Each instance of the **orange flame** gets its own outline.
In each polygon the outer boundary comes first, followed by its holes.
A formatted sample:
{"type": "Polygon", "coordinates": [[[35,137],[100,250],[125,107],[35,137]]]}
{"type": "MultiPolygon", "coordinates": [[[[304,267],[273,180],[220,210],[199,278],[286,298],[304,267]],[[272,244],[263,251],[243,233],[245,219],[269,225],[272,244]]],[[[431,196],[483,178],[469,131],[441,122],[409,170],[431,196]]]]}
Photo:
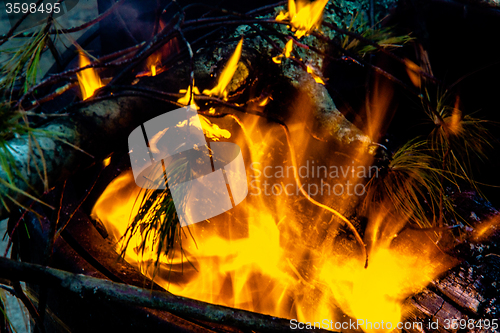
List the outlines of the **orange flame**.
{"type": "Polygon", "coordinates": [[[475,228],[473,234],[473,239],[476,241],[480,241],[488,238],[489,237],[500,228],[500,217],[496,215],[489,219],[484,222],[479,223],[475,228]]]}
{"type": "Polygon", "coordinates": [[[110,165],[111,161],[111,156],[109,156],[103,160],[103,167],[106,167],[110,165]]]}
{"type": "Polygon", "coordinates": [[[287,58],[289,58],[293,49],[293,39],[289,39],[284,48],[283,53],[277,56],[272,58],[272,59],[275,63],[279,64],[281,63],[281,59],[283,56],[287,58]]]}
{"type": "Polygon", "coordinates": [[[317,0],[313,2],[306,0],[289,0],[288,3],[288,12],[286,13],[281,12],[275,19],[279,21],[289,20],[296,37],[299,38],[309,34],[320,26],[323,15],[323,12],[328,0],[317,0]]]}
{"type": "MultiPolygon", "coordinates": [[[[258,116],[246,115],[243,119],[235,118],[234,128],[241,127],[241,131],[220,132],[212,125],[208,130],[218,134],[226,134],[246,152],[247,171],[249,178],[249,194],[245,200],[230,211],[206,221],[185,227],[182,236],[182,252],[179,245],[167,256],[162,256],[158,269],[154,269],[157,245],[153,241],[153,233],[148,233],[147,250],[143,253],[136,250],[143,240],[140,232],[133,235],[124,258],[172,293],[204,301],[306,322],[345,322],[349,317],[365,321],[359,328],[367,332],[389,332],[394,329],[369,327],[369,322],[390,322],[393,328],[408,314],[402,304],[407,297],[422,290],[430,281],[450,266],[449,260],[436,249],[433,242],[424,234],[407,229],[401,232],[406,221],[390,214],[382,209],[370,215],[364,241],[369,245],[369,266],[364,270],[364,258],[359,252],[359,247],[343,233],[329,211],[308,205],[297,189],[293,174],[290,170],[291,156],[284,144],[286,137],[281,128],[262,124],[258,116]],[[265,195],[264,182],[270,182],[265,195]],[[277,151],[287,151],[282,157],[277,151]]],[[[124,235],[130,218],[136,215],[143,195],[135,184],[131,171],[127,171],[114,180],[100,197],[91,214],[100,219],[119,248],[125,243],[124,235]]],[[[368,157],[354,156],[352,161],[338,162],[339,157],[317,150],[317,141],[311,139],[308,131],[303,129],[315,118],[303,96],[298,96],[288,121],[291,139],[297,150],[298,162],[303,168],[314,149],[324,165],[347,166],[355,168],[371,165],[368,157]]],[[[356,201],[355,197],[327,193],[314,196],[318,201],[331,203],[344,212],[356,201]]],[[[346,181],[356,182],[355,173],[347,172],[344,180],[330,178],[325,180],[332,186],[346,181]]],[[[302,179],[304,186],[321,184],[317,173],[309,179],[302,179]]],[[[338,331],[332,326],[321,326],[338,331]]],[[[302,178],[305,172],[298,170],[302,178]]]]}
{"type": "Polygon", "coordinates": [[[309,73],[317,83],[324,85],[325,85],[325,83],[321,77],[317,75],[313,69],[308,64],[307,67],[307,73],[309,73]]]}
{"type": "Polygon", "coordinates": [[[421,77],[419,71],[421,70],[420,66],[419,66],[412,61],[406,58],[404,61],[405,61],[407,74],[414,85],[415,87],[420,88],[421,86],[421,77]]]}
{"type": "Polygon", "coordinates": [[[193,91],[191,91],[191,86],[190,86],[186,89],[182,89],[178,92],[181,93],[185,93],[185,96],[179,98],[177,102],[185,106],[189,104],[197,110],[199,110],[199,108],[196,104],[194,98],[194,94],[195,94],[199,95],[200,93],[199,89],[195,86],[193,81],[193,91]]]}
{"type": "Polygon", "coordinates": [[[146,63],[147,68],[149,68],[151,73],[151,76],[156,76],[157,74],[157,66],[161,63],[161,59],[162,55],[161,56],[161,51],[158,51],[154,53],[147,58],[146,63]]]}
{"type": "Polygon", "coordinates": [[[214,141],[219,141],[220,138],[224,138],[227,139],[231,137],[231,133],[227,130],[225,129],[221,129],[218,125],[213,123],[205,117],[202,115],[198,115],[199,118],[201,123],[202,129],[206,137],[211,139],[214,141]]]}
{"type": "MultiPolygon", "coordinates": [[[[103,85],[97,72],[94,68],[90,68],[77,72],[77,77],[80,87],[83,99],[85,100],[91,97],[97,89],[101,88],[103,85]]],[[[81,51],[79,54],[79,66],[84,67],[90,64],[89,58],[85,56],[81,51]]]]}
{"type": "Polygon", "coordinates": [[[228,93],[226,89],[231,80],[235,73],[238,66],[238,63],[242,52],[243,38],[241,38],[235,50],[222,72],[217,85],[213,89],[209,90],[207,89],[203,91],[203,94],[210,96],[215,96],[222,97],[226,98],[228,93]]]}

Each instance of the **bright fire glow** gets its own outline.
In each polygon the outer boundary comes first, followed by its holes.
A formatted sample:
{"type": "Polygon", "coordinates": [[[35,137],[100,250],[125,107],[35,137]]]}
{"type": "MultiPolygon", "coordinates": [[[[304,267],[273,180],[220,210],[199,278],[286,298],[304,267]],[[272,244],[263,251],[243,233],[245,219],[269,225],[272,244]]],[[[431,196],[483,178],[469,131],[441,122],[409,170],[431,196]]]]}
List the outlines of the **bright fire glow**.
{"type": "Polygon", "coordinates": [[[203,94],[210,96],[214,96],[226,98],[228,93],[226,89],[234,75],[238,66],[238,63],[242,52],[243,38],[239,42],[234,52],[227,63],[220,75],[218,83],[214,88],[209,90],[207,89],[203,91],[203,94]]]}
{"type": "MultiPolygon", "coordinates": [[[[94,68],[90,68],[77,72],[77,77],[80,87],[83,99],[85,100],[89,98],[93,95],[95,91],[103,86],[99,76],[94,68]]],[[[90,64],[89,58],[85,56],[81,51],[79,54],[79,66],[84,67],[90,64]]]]}
{"type": "Polygon", "coordinates": [[[311,2],[307,0],[289,0],[288,3],[288,13],[281,12],[276,18],[276,20],[281,21],[288,20],[292,27],[292,31],[295,31],[295,37],[300,38],[309,34],[320,26],[323,15],[323,11],[329,0],[318,0],[311,2]]]}
{"type": "MultiPolygon", "coordinates": [[[[154,270],[156,248],[153,243],[153,233],[149,233],[148,245],[144,254],[137,250],[142,240],[140,232],[132,237],[124,258],[172,293],[212,303],[308,322],[321,322],[324,318],[336,322],[360,319],[370,322],[390,322],[392,327],[405,318],[406,310],[402,304],[407,297],[421,290],[439,274],[450,267],[450,262],[436,247],[427,234],[404,228],[405,222],[381,210],[370,214],[364,241],[369,245],[369,266],[364,268],[364,259],[355,240],[342,235],[340,224],[333,219],[331,214],[317,207],[304,206],[303,196],[275,195],[256,195],[254,191],[240,204],[228,212],[206,221],[185,227],[182,236],[183,254],[178,246],[168,257],[162,256],[158,271],[154,270]]],[[[130,216],[135,216],[142,194],[135,184],[131,171],[123,173],[110,184],[95,205],[92,216],[101,220],[119,249],[124,243],[119,239],[125,234],[130,216]]],[[[282,129],[269,125],[264,127],[257,116],[247,115],[235,127],[243,126],[241,131],[227,134],[245,151],[249,151],[247,161],[259,162],[262,167],[271,164],[286,165],[290,160],[289,152],[277,159],[275,150],[285,141],[282,129]]],[[[298,102],[294,113],[301,122],[290,121],[291,138],[295,145],[304,149],[297,151],[299,163],[308,152],[310,135],[304,129],[304,105],[298,102]]],[[[335,163],[336,156],[319,152],[325,163],[335,163]]],[[[256,171],[247,165],[250,180],[260,172],[268,172],[261,168],[256,171]]],[[[391,332],[391,329],[373,329],[361,326],[365,332],[391,332]]],[[[278,181],[275,186],[293,183],[292,177],[278,181]]],[[[333,198],[324,195],[319,201],[325,202],[333,198]]],[[[356,163],[370,163],[357,156],[356,163]]]]}
{"type": "MultiPolygon", "coordinates": [[[[392,332],[392,328],[397,327],[398,323],[404,321],[405,312],[403,301],[411,295],[417,293],[438,275],[451,266],[450,261],[432,249],[431,242],[423,240],[422,249],[418,248],[418,242],[408,247],[409,238],[414,237],[422,240],[422,235],[418,235],[414,232],[403,234],[399,236],[406,241],[406,245],[391,246],[389,241],[377,243],[369,255],[369,264],[366,270],[362,268],[362,261],[350,260],[330,260],[324,265],[320,274],[322,280],[330,286],[335,299],[339,302],[342,309],[350,316],[365,321],[361,328],[366,332],[392,332]],[[367,323],[382,323],[386,323],[384,327],[376,328],[367,323]]],[[[378,215],[376,219],[376,228],[380,227],[379,223],[382,222],[383,215],[378,215]]]]}

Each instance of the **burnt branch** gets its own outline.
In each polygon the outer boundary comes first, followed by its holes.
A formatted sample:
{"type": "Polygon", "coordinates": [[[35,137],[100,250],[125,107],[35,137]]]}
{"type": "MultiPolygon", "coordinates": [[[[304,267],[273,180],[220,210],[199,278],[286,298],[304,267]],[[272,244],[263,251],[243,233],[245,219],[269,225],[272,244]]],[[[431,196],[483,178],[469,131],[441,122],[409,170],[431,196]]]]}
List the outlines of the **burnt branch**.
{"type": "MultiPolygon", "coordinates": [[[[290,326],[290,321],[285,319],[270,316],[211,304],[179,296],[166,292],[153,291],[133,286],[78,274],[74,274],[60,270],[33,264],[19,262],[0,257],[0,277],[14,281],[24,281],[30,283],[43,283],[50,287],[64,289],[82,298],[91,299],[98,301],[124,304],[166,311],[177,315],[203,321],[220,323],[243,329],[261,332],[290,332],[294,331],[290,326]]],[[[327,332],[317,328],[314,332],[327,332]]],[[[307,333],[311,330],[301,330],[307,333]]]]}

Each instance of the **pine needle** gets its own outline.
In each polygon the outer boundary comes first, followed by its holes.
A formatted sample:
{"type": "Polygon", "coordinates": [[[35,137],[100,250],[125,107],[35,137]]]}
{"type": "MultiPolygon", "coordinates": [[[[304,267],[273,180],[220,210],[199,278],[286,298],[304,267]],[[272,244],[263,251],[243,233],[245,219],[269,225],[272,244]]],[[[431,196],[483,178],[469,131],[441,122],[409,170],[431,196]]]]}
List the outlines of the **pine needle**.
{"type": "MultiPolygon", "coordinates": [[[[167,188],[163,190],[141,190],[134,205],[138,203],[139,207],[137,215],[131,218],[131,222],[128,227],[123,237],[125,241],[120,253],[123,257],[130,244],[132,237],[139,233],[142,240],[140,245],[134,250],[143,257],[147,253],[153,252],[156,257],[154,264],[153,279],[157,271],[161,257],[168,259],[174,257],[176,249],[178,245],[183,254],[181,231],[180,224],[170,190],[167,184],[167,188]]],[[[166,174],[168,173],[170,177],[170,181],[179,184],[191,178],[190,163],[186,158],[180,158],[168,166],[168,170],[163,172],[160,178],[152,181],[157,185],[162,185],[166,183],[166,174]]],[[[192,263],[188,259],[188,263],[196,269],[192,263]]]]}
{"type": "Polygon", "coordinates": [[[17,85],[22,85],[24,92],[28,91],[30,87],[36,83],[39,67],[41,54],[45,48],[47,41],[49,37],[48,28],[51,24],[49,23],[39,29],[38,33],[29,39],[23,46],[13,49],[1,50],[0,53],[8,55],[8,60],[0,66],[0,90],[3,96],[7,96],[10,101],[13,97],[14,90],[17,85]]]}

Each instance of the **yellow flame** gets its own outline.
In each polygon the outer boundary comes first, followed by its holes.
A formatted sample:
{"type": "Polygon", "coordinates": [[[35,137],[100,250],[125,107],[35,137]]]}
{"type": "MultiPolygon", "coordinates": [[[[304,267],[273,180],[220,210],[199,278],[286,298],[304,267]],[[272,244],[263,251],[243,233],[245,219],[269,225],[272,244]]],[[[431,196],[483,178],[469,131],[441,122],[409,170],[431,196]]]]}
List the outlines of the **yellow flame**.
{"type": "Polygon", "coordinates": [[[182,89],[178,92],[181,93],[185,93],[185,96],[181,97],[176,101],[181,104],[187,106],[189,102],[191,106],[197,110],[199,110],[199,108],[196,104],[194,100],[194,94],[195,94],[199,95],[200,93],[199,89],[195,86],[193,81],[193,92],[191,92],[191,86],[188,86],[188,89],[182,89]]]}
{"type": "MultiPolygon", "coordinates": [[[[89,98],[93,95],[95,91],[103,86],[99,76],[94,68],[90,68],[77,72],[77,77],[80,87],[83,99],[85,100],[89,98]]],[[[79,66],[84,67],[90,64],[89,58],[84,55],[82,51],[79,54],[79,66]]]]}
{"type": "Polygon", "coordinates": [[[151,76],[156,76],[157,74],[157,66],[161,64],[161,60],[162,56],[161,51],[157,51],[148,57],[146,61],[146,68],[149,68],[150,70],[151,76]]]}
{"type": "Polygon", "coordinates": [[[103,160],[103,166],[105,167],[109,166],[109,165],[111,161],[111,156],[108,157],[103,160]]]}
{"type": "Polygon", "coordinates": [[[275,63],[279,64],[281,63],[281,59],[283,56],[287,58],[289,58],[293,49],[293,39],[289,39],[289,40],[286,44],[282,54],[272,58],[272,59],[275,63]]]}
{"type": "Polygon", "coordinates": [[[323,12],[328,0],[318,0],[311,2],[307,0],[289,0],[288,3],[288,13],[280,13],[275,19],[279,21],[289,20],[296,37],[299,38],[309,34],[320,26],[323,15],[323,12]]]}
{"type": "Polygon", "coordinates": [[[273,62],[278,63],[276,64],[281,64],[281,58],[284,56],[281,54],[272,58],[273,62]]]}
{"type": "Polygon", "coordinates": [[[307,66],[307,73],[311,74],[311,75],[316,82],[320,84],[325,85],[325,83],[321,77],[316,74],[312,68],[308,65],[307,66]]]}
{"type": "Polygon", "coordinates": [[[159,154],[160,152],[160,151],[157,146],[157,144],[160,140],[165,134],[168,130],[169,129],[168,127],[161,131],[160,131],[153,136],[149,141],[150,147],[151,152],[155,154],[159,154]]]}
{"type": "Polygon", "coordinates": [[[266,97],[261,101],[260,102],[258,105],[261,106],[266,106],[269,102],[269,98],[268,96],[266,97]]]}
{"type": "MultiPolygon", "coordinates": [[[[359,248],[340,232],[338,223],[333,220],[330,212],[307,206],[301,195],[295,195],[294,175],[279,177],[277,182],[263,176],[276,173],[275,164],[283,163],[282,173],[287,174],[291,157],[288,152],[279,158],[277,150],[287,151],[283,144],[287,139],[279,127],[263,124],[259,117],[252,115],[235,118],[235,126],[241,126],[241,132],[233,131],[230,138],[248,153],[249,196],[229,212],[190,226],[182,233],[182,253],[178,243],[168,257],[162,256],[158,271],[154,272],[155,246],[152,239],[147,239],[148,251],[143,254],[135,249],[142,241],[140,232],[135,234],[126,252],[126,259],[172,293],[204,301],[306,322],[321,322],[324,318],[338,323],[346,320],[343,314],[366,321],[361,328],[366,332],[387,332],[391,330],[371,328],[367,322],[388,322],[392,324],[404,320],[407,313],[402,304],[405,299],[423,288],[449,265],[427,235],[408,229],[401,231],[406,221],[383,211],[367,214],[369,220],[364,240],[370,247],[368,268],[364,269],[364,257],[358,252],[359,248]],[[268,193],[282,192],[278,195],[255,194],[255,186],[269,181],[268,193]]],[[[114,180],[100,197],[91,214],[100,218],[119,248],[127,241],[122,237],[127,229],[130,216],[135,216],[142,198],[131,173],[127,171],[114,180]]],[[[290,136],[298,150],[298,162],[308,158],[312,150],[310,144],[317,144],[305,129],[309,121],[304,115],[315,118],[303,96],[294,101],[289,122],[290,136]]],[[[327,166],[336,163],[338,157],[318,151],[327,166]]],[[[222,138],[227,133],[202,118],[211,131],[222,138]]],[[[371,165],[360,157],[347,164],[352,165],[371,165]]],[[[339,205],[349,205],[356,197],[339,198],[339,205]]],[[[303,181],[306,186],[314,181],[314,177],[303,181]]],[[[335,199],[328,194],[321,201],[335,199]]]]}
{"type": "Polygon", "coordinates": [[[210,96],[215,96],[222,97],[226,98],[228,93],[226,89],[232,78],[237,69],[239,60],[242,52],[243,38],[241,38],[234,52],[230,58],[228,62],[224,68],[221,74],[217,85],[213,89],[209,90],[207,89],[203,91],[203,94],[210,96]]]}
{"type": "Polygon", "coordinates": [[[293,39],[291,39],[286,43],[285,47],[284,52],[286,58],[289,58],[293,49],[293,39]]]}
{"type": "MultiPolygon", "coordinates": [[[[204,301],[307,322],[327,320],[342,321],[342,317],[336,315],[334,304],[338,304],[347,315],[362,321],[360,328],[369,333],[392,332],[399,322],[404,320],[405,310],[402,305],[407,297],[418,292],[443,271],[431,253],[418,254],[418,248],[422,243],[415,244],[416,249],[394,249],[386,244],[375,248],[370,254],[370,263],[367,269],[363,268],[364,259],[344,253],[329,255],[332,247],[325,244],[316,252],[303,245],[304,240],[287,240],[287,224],[291,221],[285,216],[278,217],[263,206],[249,207],[247,218],[248,224],[235,228],[228,224],[216,225],[222,221],[213,218],[210,222],[191,225],[190,229],[195,241],[188,237],[182,240],[184,255],[178,251],[168,258],[164,257],[154,280],[175,294],[204,301]],[[385,328],[375,328],[368,323],[385,323],[385,328]],[[309,267],[317,268],[302,274],[304,262],[309,267]],[[296,258],[309,257],[302,263],[296,258]],[[197,268],[191,267],[187,260],[197,268]],[[229,228],[222,232],[222,227],[229,228]]],[[[119,248],[124,242],[122,235],[126,232],[128,217],[137,214],[140,191],[135,185],[131,172],[127,171],[114,180],[99,199],[92,214],[104,223],[115,239],[120,239],[119,248]]],[[[147,251],[143,254],[134,250],[143,240],[138,232],[130,242],[126,255],[127,261],[138,266],[149,277],[153,276],[152,262],[155,258],[154,252],[156,248],[152,238],[147,239],[147,251]]]]}
{"type": "Polygon", "coordinates": [[[231,133],[228,130],[222,129],[216,124],[213,124],[212,122],[202,115],[198,115],[198,118],[199,116],[203,131],[206,137],[207,137],[215,141],[217,141],[221,138],[225,138],[227,139],[231,137],[231,133]]]}

